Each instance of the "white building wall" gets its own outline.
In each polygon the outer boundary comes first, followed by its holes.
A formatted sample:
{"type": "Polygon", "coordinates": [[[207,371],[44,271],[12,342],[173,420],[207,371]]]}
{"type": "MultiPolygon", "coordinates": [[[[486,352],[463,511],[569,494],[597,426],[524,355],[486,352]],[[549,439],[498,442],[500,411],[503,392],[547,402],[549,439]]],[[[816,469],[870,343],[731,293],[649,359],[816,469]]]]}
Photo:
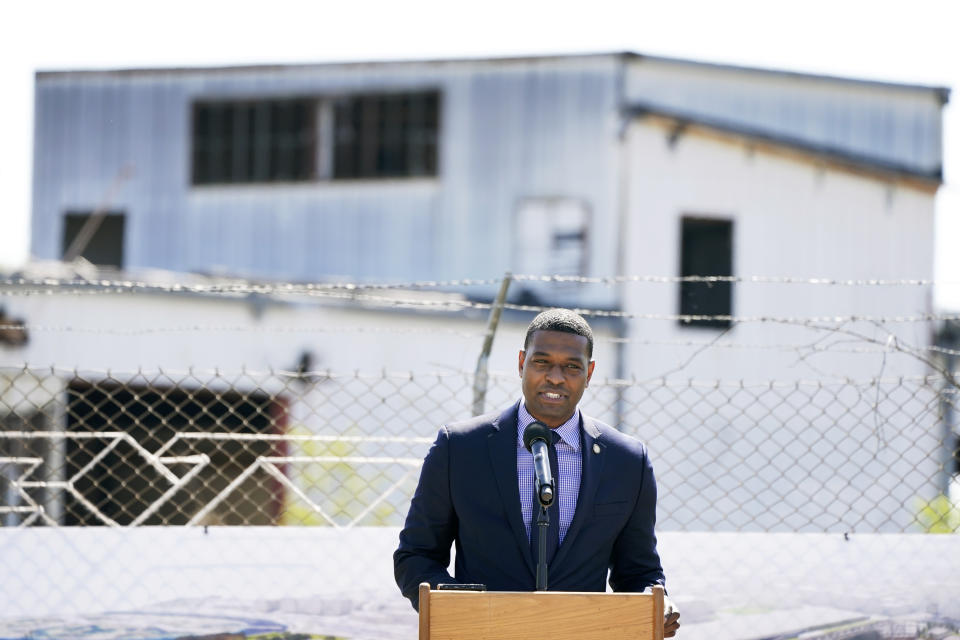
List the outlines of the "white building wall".
{"type": "MultiPolygon", "coordinates": [[[[68,380],[76,374],[89,379],[152,380],[166,386],[182,380],[187,387],[250,388],[259,385],[292,398],[310,395],[290,373],[295,371],[304,351],[312,354],[311,372],[340,377],[365,377],[358,387],[376,395],[390,396],[391,390],[412,394],[401,418],[407,424],[422,424],[421,434],[432,434],[441,422],[465,418],[472,401],[472,379],[488,322],[486,309],[452,313],[412,312],[348,304],[340,306],[312,302],[268,303],[261,307],[241,298],[169,294],[128,294],[88,293],[76,295],[13,296],[7,299],[7,313],[30,324],[30,339],[27,346],[0,351],[0,367],[14,375],[22,367],[68,380]],[[396,379],[386,386],[365,379],[376,375],[396,379]],[[432,376],[457,375],[440,388],[432,376]],[[459,400],[456,406],[443,403],[451,394],[459,400]],[[402,381],[421,376],[414,385],[402,381]]],[[[506,313],[498,327],[488,365],[492,380],[486,410],[493,411],[520,397],[517,355],[522,346],[529,316],[514,318],[506,313]]],[[[598,380],[616,376],[615,349],[610,330],[599,325],[595,357],[599,361],[598,380]]],[[[58,383],[43,398],[11,397],[4,406],[42,405],[63,391],[58,383]]],[[[604,396],[595,412],[608,411],[611,402],[604,396]]],[[[295,415],[316,415],[317,406],[301,412],[295,415]]]]}
{"type": "MultiPolygon", "coordinates": [[[[661,319],[635,319],[627,322],[626,368],[642,385],[626,394],[626,408],[641,419],[635,430],[650,445],[662,495],[659,505],[661,527],[823,530],[904,530],[913,526],[918,500],[934,497],[942,446],[935,389],[921,381],[904,383],[902,379],[934,373],[927,364],[901,347],[917,348],[921,358],[929,356],[930,323],[892,320],[930,312],[930,286],[841,286],[806,284],[736,283],[732,315],[745,318],[726,330],[690,327],[662,317],[679,313],[679,284],[648,283],[624,287],[625,313],[659,315],[661,319]],[[834,321],[829,318],[855,316],[887,319],[880,321],[834,321]]],[[[629,181],[626,272],[679,276],[681,218],[685,215],[733,220],[734,275],[842,279],[932,279],[933,194],[810,163],[798,156],[750,149],[737,141],[683,133],[671,147],[666,129],[638,119],[628,133],[629,181]]]]}
{"type": "MultiPolygon", "coordinates": [[[[859,280],[933,279],[933,194],[763,151],[752,151],[743,144],[682,134],[673,147],[667,141],[667,130],[637,121],[628,133],[628,192],[625,270],[628,274],[679,275],[681,217],[714,217],[733,221],[734,275],[741,277],[859,280]]],[[[734,286],[733,316],[810,319],[827,316],[916,316],[931,312],[930,286],[838,286],[803,284],[739,283],[734,286]]],[[[732,358],[722,349],[701,354],[681,372],[683,377],[738,379],[799,379],[822,376],[822,372],[794,366],[795,352],[782,357],[770,349],[759,358],[732,358]]],[[[795,323],[745,321],[734,326],[721,340],[727,342],[771,344],[795,343],[824,337],[822,333],[795,323]]],[[[679,284],[634,285],[625,289],[624,311],[635,314],[678,314],[679,284]]],[[[632,338],[657,341],[708,341],[716,338],[719,330],[685,326],[665,320],[634,320],[628,329],[632,338]]],[[[629,361],[635,376],[658,376],[671,369],[681,356],[653,355],[634,346],[629,361]]],[[[878,374],[879,357],[832,363],[818,359],[817,365],[840,376],[864,377],[878,374]]],[[[884,324],[912,346],[929,345],[929,326],[919,321],[884,324]]],[[[924,364],[906,359],[897,374],[926,374],[924,364]]],[[[876,327],[847,327],[868,333],[872,338],[887,339],[876,327]]]]}

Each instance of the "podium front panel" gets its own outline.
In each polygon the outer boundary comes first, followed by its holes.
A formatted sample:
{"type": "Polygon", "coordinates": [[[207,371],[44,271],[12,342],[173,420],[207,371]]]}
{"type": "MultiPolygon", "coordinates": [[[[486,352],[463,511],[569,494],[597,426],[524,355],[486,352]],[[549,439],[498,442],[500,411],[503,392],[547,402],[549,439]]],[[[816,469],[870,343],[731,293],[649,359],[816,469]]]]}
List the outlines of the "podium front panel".
{"type": "Polygon", "coordinates": [[[656,588],[652,594],[620,593],[526,592],[476,592],[421,590],[421,640],[527,640],[534,638],[593,640],[663,640],[663,588],[656,588]]]}

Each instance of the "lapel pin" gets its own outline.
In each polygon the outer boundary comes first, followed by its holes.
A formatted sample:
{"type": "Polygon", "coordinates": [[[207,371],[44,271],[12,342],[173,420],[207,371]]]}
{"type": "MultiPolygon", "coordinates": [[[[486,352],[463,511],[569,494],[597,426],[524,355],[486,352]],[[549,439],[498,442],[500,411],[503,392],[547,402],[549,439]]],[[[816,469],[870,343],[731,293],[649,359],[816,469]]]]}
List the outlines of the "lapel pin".
{"type": "Polygon", "coordinates": [[[599,454],[601,450],[599,444],[594,443],[592,448],[594,453],[597,454],[599,454]]]}

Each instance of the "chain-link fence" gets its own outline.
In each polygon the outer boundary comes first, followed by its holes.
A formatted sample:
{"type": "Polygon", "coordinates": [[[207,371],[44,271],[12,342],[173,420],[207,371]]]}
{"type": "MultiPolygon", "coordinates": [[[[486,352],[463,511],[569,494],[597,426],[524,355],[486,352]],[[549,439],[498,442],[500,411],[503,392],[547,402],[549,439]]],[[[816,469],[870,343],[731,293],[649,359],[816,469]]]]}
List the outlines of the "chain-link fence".
{"type": "MultiPolygon", "coordinates": [[[[132,296],[126,309],[117,303],[122,284],[71,298],[69,310],[43,308],[49,293],[32,285],[34,306],[13,307],[1,329],[18,338],[0,370],[0,637],[192,637],[230,632],[252,637],[280,633],[363,638],[414,638],[417,618],[393,585],[391,557],[423,459],[440,425],[472,414],[478,373],[462,363],[477,359],[488,305],[461,302],[474,316],[396,315],[397,306],[429,305],[449,314],[446,301],[428,298],[395,302],[388,316],[312,310],[258,310],[245,325],[249,300],[218,290],[215,311],[196,295],[171,305],[169,294],[132,296]],[[52,367],[13,363],[30,338],[42,358],[46,345],[63,359],[52,367]],[[179,348],[191,367],[146,366],[179,348]],[[112,362],[139,362],[135,367],[90,368],[63,362],[112,362]],[[302,335],[322,345],[323,366],[314,365],[302,335]],[[244,361],[291,362],[303,351],[296,367],[245,366],[244,361]],[[204,369],[214,352],[234,365],[204,369]],[[412,363],[407,370],[383,369],[397,360],[412,363]]],[[[682,607],[685,638],[770,638],[802,633],[838,638],[933,637],[960,619],[960,565],[954,348],[932,343],[933,317],[733,318],[731,329],[703,333],[659,332],[637,325],[648,321],[675,326],[684,318],[594,312],[597,361],[609,366],[592,380],[581,408],[647,443],[658,481],[658,536],[670,594],[682,607]],[[710,377],[720,367],[730,375],[710,377]]],[[[483,404],[487,411],[502,410],[521,397],[513,366],[532,307],[517,305],[500,326],[483,404]]],[[[277,299],[289,291],[254,292],[277,299]]]]}
{"type": "MultiPolygon", "coordinates": [[[[5,526],[312,525],[340,527],[401,525],[427,448],[441,423],[470,414],[472,374],[334,374],[178,373],[142,370],[133,374],[24,369],[2,371],[5,428],[0,433],[0,511],[5,526]]],[[[944,417],[951,406],[942,376],[825,383],[761,384],[594,381],[583,409],[649,444],[658,477],[661,531],[916,532],[958,528],[942,503],[952,479],[955,445],[944,417]]],[[[516,377],[501,375],[490,377],[487,407],[505,407],[519,395],[516,377]]]]}

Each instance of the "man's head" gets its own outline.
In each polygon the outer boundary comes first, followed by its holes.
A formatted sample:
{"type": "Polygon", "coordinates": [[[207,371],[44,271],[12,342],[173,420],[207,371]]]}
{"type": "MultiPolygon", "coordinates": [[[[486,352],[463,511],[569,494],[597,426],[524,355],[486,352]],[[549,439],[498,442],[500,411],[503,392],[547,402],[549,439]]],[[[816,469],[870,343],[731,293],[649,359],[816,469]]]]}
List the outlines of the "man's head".
{"type": "Polygon", "coordinates": [[[593,334],[588,324],[580,315],[565,309],[552,309],[539,314],[529,325],[524,344],[524,348],[519,354],[519,370],[526,407],[534,417],[550,427],[560,426],[572,416],[591,378],[595,364],[592,360],[593,334]]]}
{"type": "Polygon", "coordinates": [[[592,358],[593,345],[594,339],[592,329],[584,318],[571,310],[558,308],[544,311],[537,315],[528,326],[525,338],[524,347],[525,351],[529,346],[534,333],[538,331],[559,331],[583,336],[587,342],[587,356],[588,360],[592,358]]]}

